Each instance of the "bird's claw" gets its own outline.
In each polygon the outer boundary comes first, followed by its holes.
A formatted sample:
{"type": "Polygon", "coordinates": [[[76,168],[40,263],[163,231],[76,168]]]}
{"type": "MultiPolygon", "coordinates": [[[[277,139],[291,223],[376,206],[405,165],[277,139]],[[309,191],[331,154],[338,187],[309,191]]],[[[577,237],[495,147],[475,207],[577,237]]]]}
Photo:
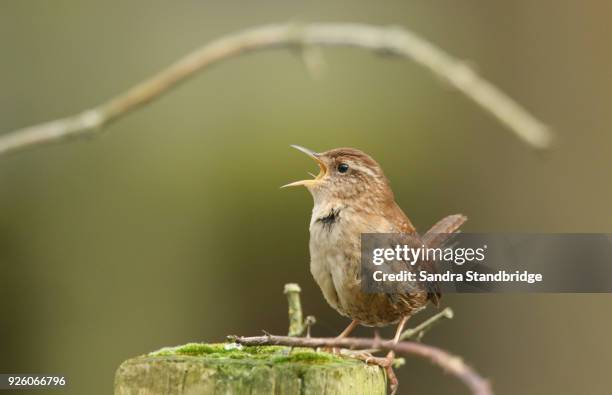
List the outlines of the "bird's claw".
{"type": "Polygon", "coordinates": [[[347,350],[341,350],[341,355],[352,358],[355,358],[363,361],[367,364],[371,364],[379,366],[384,369],[389,382],[390,395],[395,395],[399,386],[399,382],[393,369],[393,365],[395,362],[395,353],[391,350],[386,357],[376,357],[369,352],[364,350],[359,351],[347,350]]]}
{"type": "Polygon", "coordinates": [[[334,355],[340,355],[341,353],[341,349],[336,347],[321,347],[323,348],[319,348],[318,351],[326,352],[331,354],[334,355]]]}
{"type": "Polygon", "coordinates": [[[366,363],[375,363],[378,358],[373,355],[369,352],[365,350],[341,350],[341,354],[349,357],[358,359],[363,361],[366,363]]]}

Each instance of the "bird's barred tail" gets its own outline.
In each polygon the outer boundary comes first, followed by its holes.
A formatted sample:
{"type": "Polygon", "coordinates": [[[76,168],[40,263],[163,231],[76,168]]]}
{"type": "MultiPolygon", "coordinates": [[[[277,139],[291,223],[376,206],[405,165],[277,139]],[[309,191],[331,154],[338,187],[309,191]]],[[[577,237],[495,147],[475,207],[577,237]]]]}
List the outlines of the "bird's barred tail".
{"type": "Polygon", "coordinates": [[[467,217],[461,214],[456,214],[454,215],[450,215],[440,220],[429,229],[422,238],[423,244],[431,248],[442,247],[453,235],[453,234],[458,232],[460,227],[467,221],[467,217]]]}
{"type": "MultiPolygon", "coordinates": [[[[458,232],[460,227],[467,221],[467,217],[461,214],[457,214],[453,215],[449,215],[436,223],[423,235],[422,240],[423,244],[428,247],[435,248],[442,247],[458,232]]],[[[428,298],[434,305],[438,307],[441,296],[441,293],[437,284],[428,284],[428,298]]],[[[431,270],[436,270],[434,266],[431,270]]]]}

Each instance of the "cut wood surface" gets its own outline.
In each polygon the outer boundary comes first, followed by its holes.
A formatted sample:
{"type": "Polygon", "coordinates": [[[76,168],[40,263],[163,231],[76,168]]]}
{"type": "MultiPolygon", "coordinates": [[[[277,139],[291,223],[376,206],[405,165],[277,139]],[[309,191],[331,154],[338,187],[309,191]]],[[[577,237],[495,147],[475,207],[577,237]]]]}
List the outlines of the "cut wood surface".
{"type": "Polygon", "coordinates": [[[342,395],[351,394],[386,394],[386,378],[382,369],[374,365],[368,365],[360,361],[334,356],[330,354],[301,348],[292,349],[278,346],[242,347],[232,344],[195,344],[163,349],[154,353],[130,359],[121,364],[117,371],[115,379],[115,395],[150,395],[249,394],[253,395],[292,394],[342,395]]]}

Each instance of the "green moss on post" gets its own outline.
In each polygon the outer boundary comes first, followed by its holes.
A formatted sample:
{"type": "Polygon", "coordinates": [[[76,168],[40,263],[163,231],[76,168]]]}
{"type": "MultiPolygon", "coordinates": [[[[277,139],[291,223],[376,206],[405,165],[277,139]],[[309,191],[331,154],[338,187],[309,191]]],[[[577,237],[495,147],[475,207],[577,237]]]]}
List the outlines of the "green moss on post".
{"type": "Polygon", "coordinates": [[[292,349],[276,346],[248,347],[243,348],[234,344],[198,344],[194,343],[174,348],[166,348],[150,354],[127,360],[118,368],[115,379],[115,395],[168,395],[233,394],[268,395],[287,394],[340,395],[361,393],[382,395],[386,393],[386,381],[384,372],[379,367],[307,349],[292,349]]]}

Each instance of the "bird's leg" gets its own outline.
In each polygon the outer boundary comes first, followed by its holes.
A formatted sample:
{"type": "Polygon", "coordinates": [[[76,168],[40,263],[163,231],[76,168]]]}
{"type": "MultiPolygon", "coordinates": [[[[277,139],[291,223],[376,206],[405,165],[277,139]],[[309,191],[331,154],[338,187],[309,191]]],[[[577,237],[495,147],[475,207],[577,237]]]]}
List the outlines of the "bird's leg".
{"type": "MultiPolygon", "coordinates": [[[[393,370],[393,362],[395,358],[395,354],[393,350],[390,350],[386,357],[387,361],[386,371],[389,382],[391,393],[391,395],[395,394],[399,385],[398,380],[393,370]]],[[[399,341],[404,327],[409,317],[410,316],[404,316],[399,323],[393,340],[393,344],[397,344],[399,341]]]]}
{"type": "Polygon", "coordinates": [[[348,336],[358,325],[360,323],[356,320],[353,320],[336,338],[336,340],[341,339],[348,336]]]}
{"type": "MultiPolygon", "coordinates": [[[[334,339],[338,340],[347,337],[359,324],[358,320],[354,320],[334,339]]],[[[329,348],[325,348],[322,350],[330,352],[333,354],[339,354],[339,348],[333,347],[329,348]]]]}
{"type": "Polygon", "coordinates": [[[399,342],[403,329],[405,325],[408,320],[409,316],[404,316],[400,321],[396,330],[396,332],[393,340],[393,344],[397,344],[399,342]]]}

